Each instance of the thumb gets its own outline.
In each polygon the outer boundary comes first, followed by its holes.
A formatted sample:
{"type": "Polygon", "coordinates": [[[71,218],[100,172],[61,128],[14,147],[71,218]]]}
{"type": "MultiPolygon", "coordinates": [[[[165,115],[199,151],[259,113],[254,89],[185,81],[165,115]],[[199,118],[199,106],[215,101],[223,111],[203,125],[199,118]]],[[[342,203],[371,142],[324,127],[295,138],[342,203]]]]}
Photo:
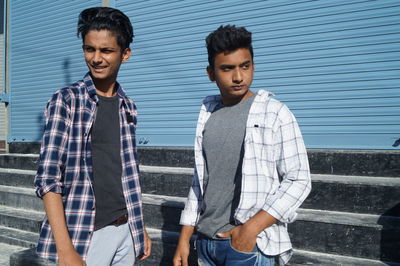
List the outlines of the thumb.
{"type": "Polygon", "coordinates": [[[231,231],[225,231],[227,232],[223,232],[217,233],[217,236],[220,238],[229,238],[231,235],[231,231]]]}

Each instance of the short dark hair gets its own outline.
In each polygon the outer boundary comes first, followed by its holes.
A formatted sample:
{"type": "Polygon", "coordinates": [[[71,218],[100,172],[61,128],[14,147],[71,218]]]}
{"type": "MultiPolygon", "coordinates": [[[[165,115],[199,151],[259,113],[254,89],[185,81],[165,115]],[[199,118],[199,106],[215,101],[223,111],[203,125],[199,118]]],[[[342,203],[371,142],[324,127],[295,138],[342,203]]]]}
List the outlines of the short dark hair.
{"type": "Polygon", "coordinates": [[[253,54],[252,39],[251,32],[247,31],[244,27],[237,27],[234,25],[229,25],[223,26],[221,25],[218,29],[208,35],[206,39],[206,43],[208,54],[208,61],[210,66],[214,68],[214,60],[217,54],[228,51],[234,51],[240,48],[245,48],[249,49],[252,58],[253,60],[253,54]]]}
{"type": "Polygon", "coordinates": [[[82,37],[83,42],[86,35],[89,31],[94,30],[100,31],[101,30],[107,30],[113,32],[116,36],[118,45],[120,46],[122,50],[128,48],[134,37],[133,28],[129,18],[122,12],[120,10],[108,7],[94,7],[83,10],[80,14],[78,21],[78,26],[77,35],[82,37]]]}

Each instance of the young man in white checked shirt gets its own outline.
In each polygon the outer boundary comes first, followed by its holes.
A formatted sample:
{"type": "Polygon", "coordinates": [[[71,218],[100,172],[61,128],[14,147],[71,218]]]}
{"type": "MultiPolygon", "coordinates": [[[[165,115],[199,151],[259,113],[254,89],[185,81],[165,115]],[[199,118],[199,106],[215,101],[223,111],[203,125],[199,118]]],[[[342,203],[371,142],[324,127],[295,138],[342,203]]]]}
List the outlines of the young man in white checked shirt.
{"type": "Polygon", "coordinates": [[[181,216],[182,229],[173,261],[175,265],[188,265],[189,243],[192,234],[197,231],[196,247],[199,265],[265,265],[286,264],[292,255],[292,248],[287,229],[287,224],[295,221],[297,209],[305,199],[311,190],[310,174],[307,155],[299,127],[294,116],[284,104],[272,98],[270,92],[260,90],[255,93],[250,90],[254,72],[253,51],[251,41],[251,33],[244,28],[227,25],[220,27],[206,38],[209,64],[207,71],[210,80],[218,86],[220,94],[206,97],[201,108],[197,125],[195,145],[195,173],[187,202],[181,216]]]}

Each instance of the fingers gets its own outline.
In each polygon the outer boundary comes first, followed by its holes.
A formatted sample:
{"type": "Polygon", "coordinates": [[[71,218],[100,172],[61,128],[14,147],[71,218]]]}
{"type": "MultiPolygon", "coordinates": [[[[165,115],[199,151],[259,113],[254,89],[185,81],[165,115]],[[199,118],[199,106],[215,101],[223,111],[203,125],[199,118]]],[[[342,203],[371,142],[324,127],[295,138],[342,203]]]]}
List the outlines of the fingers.
{"type": "Polygon", "coordinates": [[[184,259],[180,257],[178,258],[174,258],[173,263],[174,266],[188,266],[188,261],[187,257],[186,259],[184,259]]]}
{"type": "Polygon", "coordinates": [[[147,233],[146,231],[145,236],[145,246],[144,255],[143,253],[140,257],[140,260],[143,260],[149,257],[151,253],[152,246],[152,242],[147,233]]]}
{"type": "Polygon", "coordinates": [[[230,238],[232,234],[232,229],[230,230],[225,232],[221,232],[217,234],[218,237],[223,238],[230,238]]]}

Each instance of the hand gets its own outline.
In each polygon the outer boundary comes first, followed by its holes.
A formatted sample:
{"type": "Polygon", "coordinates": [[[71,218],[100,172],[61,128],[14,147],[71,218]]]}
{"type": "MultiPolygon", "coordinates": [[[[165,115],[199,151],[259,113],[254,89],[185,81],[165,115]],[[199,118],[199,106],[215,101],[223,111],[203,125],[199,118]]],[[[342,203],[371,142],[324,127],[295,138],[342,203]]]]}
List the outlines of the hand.
{"type": "Polygon", "coordinates": [[[233,248],[239,251],[246,252],[252,252],[256,244],[257,234],[252,231],[254,230],[250,230],[244,225],[239,225],[226,232],[218,233],[217,235],[222,238],[231,238],[231,244],[233,248]]]}
{"type": "Polygon", "coordinates": [[[190,246],[189,242],[184,241],[180,241],[177,246],[173,260],[173,265],[176,266],[188,266],[188,259],[190,251],[190,246]]]}
{"type": "Polygon", "coordinates": [[[143,254],[138,258],[141,260],[143,260],[149,257],[151,253],[152,243],[152,242],[145,228],[144,232],[144,236],[145,246],[144,254],[143,254]]]}
{"type": "Polygon", "coordinates": [[[73,251],[69,251],[65,253],[60,253],[59,256],[59,266],[86,266],[86,264],[78,253],[74,250],[73,251]]]}

